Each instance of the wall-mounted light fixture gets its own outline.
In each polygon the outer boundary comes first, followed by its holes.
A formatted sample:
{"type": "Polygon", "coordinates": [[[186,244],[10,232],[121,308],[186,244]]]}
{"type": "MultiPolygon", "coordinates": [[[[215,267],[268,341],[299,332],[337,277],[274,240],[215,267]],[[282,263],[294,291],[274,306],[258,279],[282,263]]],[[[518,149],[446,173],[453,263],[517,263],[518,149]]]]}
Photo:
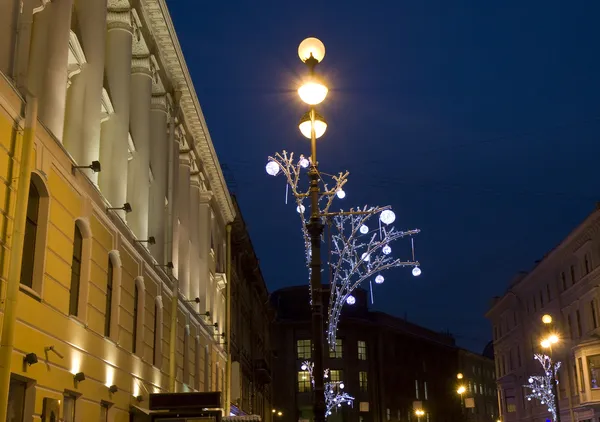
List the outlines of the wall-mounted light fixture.
{"type": "Polygon", "coordinates": [[[114,384],[110,386],[109,385],[108,389],[111,394],[116,394],[114,393],[118,392],[118,388],[117,385],[114,385],[114,384]]]}
{"type": "Polygon", "coordinates": [[[142,395],[139,395],[135,397],[135,400],[138,402],[143,402],[144,399],[142,395]]]}
{"type": "Polygon", "coordinates": [[[72,165],[72,171],[74,174],[76,169],[91,169],[93,173],[96,173],[101,172],[101,163],[98,161],[92,161],[91,165],[86,166],[82,166],[72,165]]]}
{"type": "Polygon", "coordinates": [[[140,243],[147,243],[150,245],[154,245],[156,242],[154,237],[153,236],[149,236],[148,239],[144,240],[136,240],[133,242],[140,243]]]}
{"type": "Polygon", "coordinates": [[[86,378],[84,373],[83,372],[79,372],[74,375],[74,379],[76,382],[80,382],[85,380],[86,378]]]}
{"type": "Polygon", "coordinates": [[[29,353],[25,355],[23,359],[24,364],[26,364],[29,366],[30,366],[37,363],[38,362],[38,358],[36,354],[34,353],[29,353]]]}
{"type": "Polygon", "coordinates": [[[125,213],[129,213],[132,212],[132,208],[130,204],[127,202],[125,203],[124,203],[122,207],[110,207],[106,208],[107,211],[116,210],[121,210],[127,212],[125,213]]]}

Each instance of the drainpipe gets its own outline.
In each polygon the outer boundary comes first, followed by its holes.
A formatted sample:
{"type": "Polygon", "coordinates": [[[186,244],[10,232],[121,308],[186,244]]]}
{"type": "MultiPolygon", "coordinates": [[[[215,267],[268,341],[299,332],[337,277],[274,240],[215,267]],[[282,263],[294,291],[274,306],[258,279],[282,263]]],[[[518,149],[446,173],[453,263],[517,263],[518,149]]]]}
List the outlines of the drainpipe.
{"type": "Polygon", "coordinates": [[[226,227],[226,308],[226,345],[225,343],[226,351],[226,372],[225,401],[224,406],[225,416],[229,416],[230,412],[231,388],[231,285],[232,281],[231,276],[231,236],[232,226],[230,222],[226,227]]]}
{"type": "Polygon", "coordinates": [[[14,344],[14,336],[16,323],[17,301],[19,293],[23,247],[26,223],[26,218],[32,167],[32,159],[34,147],[35,131],[37,120],[37,99],[28,95],[25,110],[25,124],[21,151],[17,185],[13,232],[9,260],[9,270],[6,291],[6,295],[0,342],[0,421],[7,420],[8,397],[11,373],[11,363],[14,344]]]}

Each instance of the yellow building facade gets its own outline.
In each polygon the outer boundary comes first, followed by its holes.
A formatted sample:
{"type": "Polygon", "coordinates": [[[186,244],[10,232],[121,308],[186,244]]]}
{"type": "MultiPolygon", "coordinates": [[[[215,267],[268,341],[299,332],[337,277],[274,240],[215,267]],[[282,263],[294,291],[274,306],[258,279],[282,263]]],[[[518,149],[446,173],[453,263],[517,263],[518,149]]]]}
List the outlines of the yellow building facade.
{"type": "Polygon", "coordinates": [[[164,0],[5,0],[0,13],[0,153],[0,283],[2,302],[0,317],[5,328],[5,315],[12,247],[15,236],[16,205],[19,195],[27,195],[27,217],[24,232],[7,410],[7,421],[128,421],[147,414],[149,394],[157,392],[223,391],[223,407],[228,407],[227,341],[228,337],[227,228],[236,215],[164,0]],[[27,102],[36,101],[38,112],[33,126],[34,136],[29,193],[18,192],[27,102]]]}

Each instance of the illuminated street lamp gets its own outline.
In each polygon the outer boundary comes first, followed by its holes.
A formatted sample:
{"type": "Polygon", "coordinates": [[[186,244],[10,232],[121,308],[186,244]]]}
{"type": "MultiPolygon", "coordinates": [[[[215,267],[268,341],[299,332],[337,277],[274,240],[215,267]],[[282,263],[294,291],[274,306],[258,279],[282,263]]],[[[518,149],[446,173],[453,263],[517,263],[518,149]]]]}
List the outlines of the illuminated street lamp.
{"type": "Polygon", "coordinates": [[[541,347],[549,350],[549,356],[551,372],[552,382],[551,388],[554,399],[555,419],[556,422],[561,422],[560,415],[559,402],[557,384],[558,383],[556,369],[555,365],[552,358],[552,351],[553,345],[556,345],[559,341],[559,336],[553,329],[553,320],[552,315],[546,314],[542,316],[542,321],[547,328],[547,334],[540,342],[541,347]]]}
{"type": "Polygon", "coordinates": [[[463,375],[462,373],[458,373],[457,375],[457,379],[461,380],[462,378],[463,380],[463,375]]]}
{"type": "Polygon", "coordinates": [[[415,412],[415,414],[417,417],[418,422],[420,422],[420,418],[425,415],[425,414],[424,410],[420,409],[416,409],[415,412]]]}

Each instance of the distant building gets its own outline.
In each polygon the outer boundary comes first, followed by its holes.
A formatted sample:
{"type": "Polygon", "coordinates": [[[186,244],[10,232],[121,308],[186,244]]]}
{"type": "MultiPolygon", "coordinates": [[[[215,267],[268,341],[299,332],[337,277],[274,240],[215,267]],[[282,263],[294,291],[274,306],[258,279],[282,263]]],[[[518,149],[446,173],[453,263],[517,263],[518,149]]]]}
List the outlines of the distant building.
{"type": "Polygon", "coordinates": [[[556,247],[551,251],[528,273],[521,273],[511,282],[504,296],[496,298],[487,314],[493,326],[495,362],[503,422],[550,419],[547,407],[536,400],[528,401],[525,397],[528,392],[523,386],[531,375],[540,373],[540,365],[533,358],[534,353],[542,353],[540,341],[546,330],[541,320],[544,314],[552,315],[555,329],[560,338],[559,343],[553,347],[553,359],[563,362],[559,374],[559,388],[560,408],[562,421],[598,421],[600,417],[600,347],[600,315],[598,306],[600,274],[600,210],[595,210],[556,247]]]}
{"type": "Polygon", "coordinates": [[[236,214],[232,229],[231,324],[232,382],[231,391],[232,411],[238,410],[245,414],[261,415],[262,421],[271,421],[272,411],[271,367],[272,361],[270,334],[271,322],[273,314],[269,305],[269,296],[249,234],[235,197],[233,197],[236,214]]]}
{"type": "MultiPolygon", "coordinates": [[[[437,333],[402,319],[378,312],[369,312],[367,292],[359,290],[354,294],[356,301],[354,306],[347,305],[342,314],[335,352],[329,352],[324,366],[332,371],[332,378],[344,381],[345,391],[356,398],[353,408],[343,407],[328,419],[335,421],[370,422],[398,421],[418,422],[414,412],[416,405],[426,412],[420,422],[451,421],[461,421],[461,401],[457,391],[457,374],[459,366],[459,352],[451,335],[437,333]]],[[[311,335],[310,312],[308,301],[308,286],[285,288],[272,293],[271,302],[276,314],[273,332],[274,363],[273,380],[274,407],[282,410],[284,420],[295,421],[311,420],[312,416],[310,381],[301,368],[302,361],[311,359],[311,335]]],[[[463,352],[463,362],[477,362],[478,367],[490,369],[491,362],[482,358],[477,360],[475,354],[463,352]]],[[[490,422],[496,420],[491,418],[471,419],[490,422]]],[[[490,399],[494,399],[494,392],[488,391],[490,399]]]]}
{"type": "Polygon", "coordinates": [[[464,386],[466,391],[463,395],[465,416],[468,422],[494,422],[499,418],[499,414],[494,367],[494,359],[487,356],[477,354],[463,349],[458,349],[458,369],[457,378],[458,384],[464,386]]]}

